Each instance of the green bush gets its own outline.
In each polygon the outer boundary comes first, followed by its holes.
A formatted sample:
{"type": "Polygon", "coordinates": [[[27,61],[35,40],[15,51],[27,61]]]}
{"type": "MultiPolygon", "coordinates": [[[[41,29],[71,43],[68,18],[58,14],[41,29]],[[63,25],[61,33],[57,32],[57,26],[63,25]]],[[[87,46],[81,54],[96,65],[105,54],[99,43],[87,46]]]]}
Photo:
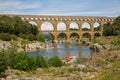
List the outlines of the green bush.
{"type": "Polygon", "coordinates": [[[17,40],[17,36],[13,34],[11,36],[12,41],[13,40],[17,40]]]}
{"type": "Polygon", "coordinates": [[[29,34],[28,36],[27,34],[27,39],[31,41],[37,40],[36,39],[35,35],[31,34],[29,34]]]}
{"type": "Polygon", "coordinates": [[[6,63],[6,59],[4,53],[5,52],[0,52],[0,76],[1,74],[1,73],[5,71],[7,68],[6,63]]]}
{"type": "Polygon", "coordinates": [[[0,39],[4,41],[10,41],[11,39],[11,37],[9,33],[1,33],[0,35],[0,39]]]}
{"type": "Polygon", "coordinates": [[[17,36],[13,34],[5,33],[1,33],[0,35],[0,39],[4,41],[17,40],[17,36]]]}
{"type": "Polygon", "coordinates": [[[37,67],[45,68],[48,67],[47,62],[47,60],[42,56],[38,55],[36,58],[36,63],[37,67]]]}
{"type": "Polygon", "coordinates": [[[2,50],[0,53],[0,73],[5,71],[7,68],[8,67],[19,70],[27,71],[31,71],[35,70],[40,67],[43,68],[51,67],[51,66],[55,67],[59,67],[63,65],[63,62],[56,56],[49,59],[47,59],[41,56],[33,57],[27,56],[25,52],[19,52],[18,54],[17,49],[17,48],[15,44],[13,43],[12,42],[12,47],[7,50],[2,50]]]}
{"type": "Polygon", "coordinates": [[[64,63],[58,58],[60,57],[55,56],[49,59],[48,60],[48,65],[50,66],[59,67],[63,66],[64,63]]]}
{"type": "Polygon", "coordinates": [[[20,37],[24,39],[27,39],[31,41],[36,40],[36,39],[35,35],[31,34],[26,34],[20,33],[19,36],[20,37]]]}
{"type": "Polygon", "coordinates": [[[21,33],[20,32],[19,37],[20,37],[24,39],[26,39],[26,36],[28,35],[21,33]]]}
{"type": "Polygon", "coordinates": [[[35,58],[31,57],[27,57],[27,62],[28,64],[26,68],[27,71],[36,70],[37,69],[36,60],[35,58]]]}
{"type": "Polygon", "coordinates": [[[37,34],[36,37],[37,41],[41,42],[45,42],[45,36],[41,33],[37,34]]]}

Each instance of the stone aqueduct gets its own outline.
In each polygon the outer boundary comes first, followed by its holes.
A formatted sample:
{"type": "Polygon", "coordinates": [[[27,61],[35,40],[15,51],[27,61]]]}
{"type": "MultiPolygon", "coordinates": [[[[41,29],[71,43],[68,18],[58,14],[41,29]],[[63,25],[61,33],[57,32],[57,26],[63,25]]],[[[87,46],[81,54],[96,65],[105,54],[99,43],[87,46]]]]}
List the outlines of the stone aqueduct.
{"type": "Polygon", "coordinates": [[[103,34],[103,25],[107,22],[111,23],[112,24],[115,19],[115,17],[106,17],[90,16],[47,16],[31,15],[8,15],[11,16],[17,16],[21,17],[22,20],[28,21],[32,21],[36,23],[38,27],[38,30],[41,32],[49,32],[54,38],[54,40],[57,40],[57,37],[59,33],[63,33],[66,34],[67,40],[69,41],[70,39],[70,35],[73,33],[75,33],[80,37],[77,39],[81,40],[83,36],[83,34],[87,33],[89,34],[91,39],[95,37],[94,36],[95,34],[99,34],[101,37],[103,34]],[[45,21],[46,23],[46,21],[51,23],[53,25],[54,29],[55,30],[41,30],[41,26],[45,21]],[[57,30],[57,24],[60,22],[62,22],[66,24],[66,30],[61,31],[57,30]],[[78,24],[79,30],[77,31],[70,31],[70,27],[69,27],[72,22],[74,22],[78,24]],[[85,22],[89,23],[90,27],[90,31],[82,31],[82,24],[85,22]],[[94,31],[94,23],[96,22],[100,24],[100,30],[98,31],[94,31]]]}

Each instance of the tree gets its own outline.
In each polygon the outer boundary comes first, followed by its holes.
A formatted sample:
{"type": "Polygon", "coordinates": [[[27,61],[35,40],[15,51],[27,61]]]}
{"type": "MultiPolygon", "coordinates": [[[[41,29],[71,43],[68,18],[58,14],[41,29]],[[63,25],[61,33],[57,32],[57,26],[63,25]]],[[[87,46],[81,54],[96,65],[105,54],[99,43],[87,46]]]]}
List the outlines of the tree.
{"type": "Polygon", "coordinates": [[[120,16],[118,17],[114,20],[113,24],[108,23],[104,24],[103,34],[106,36],[115,36],[120,35],[120,16]]]}
{"type": "MultiPolygon", "coordinates": [[[[13,34],[17,36],[19,36],[19,34],[23,34],[28,35],[30,34],[31,37],[31,34],[35,36],[38,34],[38,30],[37,26],[33,25],[32,25],[27,21],[25,21],[21,20],[21,18],[17,16],[13,17],[7,16],[0,16],[0,33],[9,33],[10,35],[13,34]]],[[[27,39],[32,39],[30,38],[29,38],[27,39]]]]}
{"type": "Polygon", "coordinates": [[[114,33],[112,34],[116,35],[120,35],[120,16],[118,16],[115,20],[113,24],[112,24],[114,28],[113,31],[114,33]]]}
{"type": "Polygon", "coordinates": [[[109,36],[113,34],[113,32],[112,28],[113,28],[111,24],[109,23],[105,23],[107,24],[104,24],[103,34],[106,36],[109,36]]]}
{"type": "Polygon", "coordinates": [[[41,33],[37,34],[36,37],[37,41],[44,42],[45,42],[45,36],[41,33]]]}
{"type": "Polygon", "coordinates": [[[100,30],[100,26],[98,26],[94,28],[94,31],[99,31],[100,30]]]}

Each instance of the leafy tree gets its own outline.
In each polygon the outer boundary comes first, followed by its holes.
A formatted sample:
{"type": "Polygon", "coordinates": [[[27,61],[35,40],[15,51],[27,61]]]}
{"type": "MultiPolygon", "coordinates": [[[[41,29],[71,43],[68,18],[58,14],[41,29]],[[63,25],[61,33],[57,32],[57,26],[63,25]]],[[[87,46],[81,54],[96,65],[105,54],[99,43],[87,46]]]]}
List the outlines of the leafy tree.
{"type": "Polygon", "coordinates": [[[106,23],[105,25],[104,23],[104,27],[103,31],[104,29],[103,33],[106,37],[107,36],[113,35],[113,31],[112,28],[113,28],[111,24],[110,23],[106,23]]]}
{"type": "Polygon", "coordinates": [[[37,26],[29,24],[29,22],[21,20],[21,18],[17,16],[13,17],[7,16],[0,16],[0,33],[9,33],[10,35],[13,34],[18,36],[20,34],[30,35],[28,34],[37,35],[38,34],[38,30],[37,26]]]}
{"type": "Polygon", "coordinates": [[[105,36],[109,36],[114,35],[112,36],[120,35],[120,16],[118,17],[117,17],[113,23],[113,24],[108,23],[104,25],[104,29],[102,30],[104,30],[103,33],[105,36]]]}
{"type": "Polygon", "coordinates": [[[45,36],[41,33],[37,34],[36,37],[37,41],[44,42],[45,42],[45,36]]]}
{"type": "Polygon", "coordinates": [[[120,35],[120,16],[118,16],[115,20],[113,24],[112,24],[114,28],[113,31],[114,33],[112,34],[116,35],[120,35]]]}
{"type": "Polygon", "coordinates": [[[99,31],[100,30],[100,26],[98,26],[94,28],[94,31],[99,31]]]}

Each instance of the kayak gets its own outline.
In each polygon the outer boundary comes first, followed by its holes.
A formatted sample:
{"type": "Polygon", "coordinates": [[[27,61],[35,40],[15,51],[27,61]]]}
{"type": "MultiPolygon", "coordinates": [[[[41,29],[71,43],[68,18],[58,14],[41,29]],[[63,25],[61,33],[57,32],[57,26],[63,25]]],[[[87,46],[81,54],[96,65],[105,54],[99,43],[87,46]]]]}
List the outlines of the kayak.
{"type": "Polygon", "coordinates": [[[63,60],[61,61],[65,63],[68,62],[74,62],[74,61],[76,57],[77,56],[71,56],[69,57],[65,57],[60,60],[63,60]]]}

